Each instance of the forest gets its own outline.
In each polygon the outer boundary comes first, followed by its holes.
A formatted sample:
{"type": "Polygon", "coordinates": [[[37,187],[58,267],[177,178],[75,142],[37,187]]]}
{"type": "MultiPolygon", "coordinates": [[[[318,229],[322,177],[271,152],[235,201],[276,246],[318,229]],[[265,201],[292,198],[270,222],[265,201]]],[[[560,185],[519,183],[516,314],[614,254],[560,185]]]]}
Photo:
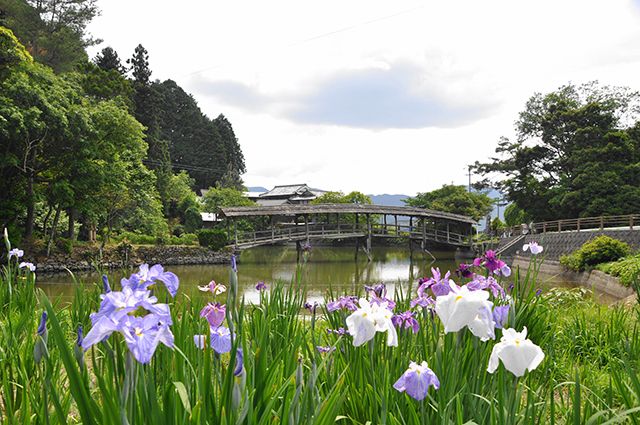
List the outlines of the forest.
{"type": "Polygon", "coordinates": [[[102,242],[121,232],[130,232],[161,239],[193,232],[201,227],[201,204],[197,198],[201,190],[212,187],[242,190],[241,176],[245,171],[244,157],[230,121],[221,113],[213,119],[203,113],[194,97],[172,80],[153,80],[152,55],[140,44],[126,61],[105,41],[94,39],[86,27],[99,12],[95,0],[0,0],[0,227],[6,227],[14,240],[24,240],[50,247],[55,240],[102,242]],[[92,46],[104,46],[94,58],[88,56],[87,49],[92,46]]]}

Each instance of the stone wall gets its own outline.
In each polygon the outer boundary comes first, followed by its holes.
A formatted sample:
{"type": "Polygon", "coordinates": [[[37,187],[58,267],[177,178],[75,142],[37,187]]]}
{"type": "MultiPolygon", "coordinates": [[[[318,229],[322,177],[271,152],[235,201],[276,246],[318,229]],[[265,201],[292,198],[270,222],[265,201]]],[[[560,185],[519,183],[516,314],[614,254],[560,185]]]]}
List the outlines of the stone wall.
{"type": "MultiPolygon", "coordinates": [[[[544,247],[544,255],[547,260],[559,260],[561,255],[568,254],[577,250],[586,242],[600,235],[606,235],[625,242],[629,244],[633,250],[640,250],[640,229],[618,229],[620,230],[570,231],[527,235],[522,244],[517,244],[506,251],[502,253],[502,257],[509,258],[518,255],[523,254],[522,249],[523,244],[535,241],[544,247]]],[[[501,240],[498,249],[502,246],[506,246],[515,237],[507,238],[501,240]]]]}
{"type": "Polygon", "coordinates": [[[231,252],[223,251],[216,252],[200,246],[138,246],[132,248],[131,252],[125,252],[117,248],[106,248],[102,254],[101,261],[97,261],[101,256],[97,247],[79,247],[74,250],[73,254],[69,255],[57,253],[49,257],[39,257],[34,260],[39,273],[45,272],[59,272],[67,270],[78,271],[93,270],[95,265],[105,269],[137,266],[143,263],[170,265],[211,264],[229,264],[231,252]]]}
{"type": "MultiPolygon", "coordinates": [[[[545,259],[540,267],[540,274],[546,276],[548,280],[553,280],[564,284],[569,283],[576,286],[580,286],[594,291],[594,293],[603,293],[615,299],[623,299],[634,295],[633,289],[620,284],[617,277],[611,276],[597,270],[593,270],[589,272],[574,272],[567,269],[557,261],[545,259]]],[[[511,266],[513,269],[519,266],[521,271],[525,271],[529,266],[531,255],[527,256],[514,256],[511,266]]]]}

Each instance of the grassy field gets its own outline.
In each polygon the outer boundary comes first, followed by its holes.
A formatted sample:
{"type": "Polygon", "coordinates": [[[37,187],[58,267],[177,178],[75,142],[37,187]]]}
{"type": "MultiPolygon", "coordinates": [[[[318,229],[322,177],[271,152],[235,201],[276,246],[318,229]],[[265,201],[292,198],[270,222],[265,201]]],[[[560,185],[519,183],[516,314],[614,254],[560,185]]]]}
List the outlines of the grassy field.
{"type": "MultiPolygon", "coordinates": [[[[159,343],[149,362],[139,363],[140,347],[133,349],[131,335],[117,331],[85,350],[86,340],[98,325],[92,313],[105,310],[101,295],[105,290],[102,283],[77,284],[76,296],[70,305],[48,299],[35,288],[35,273],[20,267],[14,256],[5,266],[0,281],[0,422],[9,424],[48,423],[118,424],[122,423],[267,424],[455,424],[640,423],[640,362],[639,307],[599,306],[581,292],[557,291],[536,294],[536,261],[528,271],[513,271],[514,288],[506,291],[510,312],[504,327],[520,330],[526,325],[529,339],[543,350],[545,358],[536,368],[517,378],[500,363],[494,374],[486,372],[490,356],[503,331],[495,328],[495,338],[483,342],[466,328],[446,334],[440,316],[431,308],[413,307],[419,329],[397,328],[397,346],[387,346],[388,332],[376,332],[374,338],[357,348],[352,335],[326,331],[347,328],[346,319],[353,312],[345,309],[330,311],[326,305],[304,307],[306,301],[303,281],[268,283],[258,304],[246,304],[236,296],[237,271],[231,270],[226,292],[210,296],[210,301],[226,305],[222,319],[230,332],[228,352],[211,348],[210,321],[200,316],[206,301],[192,300],[178,290],[173,298],[159,280],[152,290],[157,298],[170,309],[172,344],[159,343]],[[411,362],[426,361],[439,380],[439,388],[429,387],[426,397],[419,401],[393,387],[395,382],[404,374],[411,362]],[[204,350],[194,344],[195,335],[207,335],[204,350]],[[41,317],[44,310],[49,315],[43,327],[41,317]],[[82,325],[84,341],[76,335],[82,325]]],[[[410,300],[416,296],[416,286],[395,294],[396,313],[410,310],[410,300]]],[[[363,288],[359,294],[327,294],[327,302],[344,295],[367,296],[363,288]]],[[[136,318],[144,314],[138,306],[125,317],[136,318]]]]}

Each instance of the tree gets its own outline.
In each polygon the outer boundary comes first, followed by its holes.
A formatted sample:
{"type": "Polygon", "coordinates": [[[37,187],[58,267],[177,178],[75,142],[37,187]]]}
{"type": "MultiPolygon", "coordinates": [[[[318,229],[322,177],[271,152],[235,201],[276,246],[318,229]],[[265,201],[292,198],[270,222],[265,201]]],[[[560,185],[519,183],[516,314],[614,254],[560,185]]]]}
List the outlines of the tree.
{"type": "Polygon", "coordinates": [[[76,64],[87,60],[85,48],[98,42],[86,34],[86,28],[89,23],[99,12],[96,0],[7,0],[1,7],[5,17],[4,22],[7,27],[12,29],[36,60],[51,67],[56,71],[70,71],[76,64]]]}
{"type": "Polygon", "coordinates": [[[568,85],[548,94],[537,93],[529,99],[516,124],[517,139],[514,143],[503,137],[495,150],[498,156],[487,163],[476,163],[474,167],[481,174],[495,179],[494,184],[506,193],[507,197],[535,221],[637,212],[640,206],[640,141],[637,124],[632,127],[640,95],[625,88],[599,86],[595,82],[580,86],[568,85]]]}
{"type": "Polygon", "coordinates": [[[479,220],[485,217],[493,208],[493,201],[490,197],[483,193],[473,192],[468,192],[465,186],[459,185],[443,185],[442,188],[430,192],[418,193],[415,197],[404,200],[405,204],[410,206],[452,213],[468,216],[475,220],[479,220]]]}
{"type": "Polygon", "coordinates": [[[511,203],[505,208],[504,213],[505,222],[507,226],[516,226],[521,224],[530,222],[530,218],[528,218],[524,211],[518,207],[515,203],[511,203]]]}
{"type": "Polygon", "coordinates": [[[219,213],[220,207],[243,206],[252,206],[256,204],[247,198],[242,192],[232,188],[218,188],[210,187],[203,197],[204,211],[212,213],[219,213]]]}
{"type": "Polygon", "coordinates": [[[329,203],[346,204],[352,203],[355,204],[372,204],[371,198],[366,195],[362,193],[357,191],[353,191],[346,195],[341,192],[337,191],[328,191],[319,196],[315,199],[311,201],[311,204],[325,204],[329,203]]]}
{"type": "Polygon", "coordinates": [[[94,59],[94,63],[101,69],[107,71],[115,71],[124,76],[125,71],[125,67],[123,66],[117,53],[113,48],[109,47],[105,47],[98,53],[94,59]]]}

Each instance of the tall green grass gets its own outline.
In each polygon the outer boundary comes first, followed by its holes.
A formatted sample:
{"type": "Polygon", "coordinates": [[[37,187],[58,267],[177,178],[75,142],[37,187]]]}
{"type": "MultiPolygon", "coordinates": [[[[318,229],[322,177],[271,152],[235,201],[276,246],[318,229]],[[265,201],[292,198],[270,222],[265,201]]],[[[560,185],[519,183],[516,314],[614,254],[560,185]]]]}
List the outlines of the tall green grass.
{"type": "MultiPolygon", "coordinates": [[[[537,262],[527,271],[514,271],[513,308],[508,324],[519,330],[527,325],[530,339],[543,348],[546,358],[538,368],[518,380],[501,366],[494,375],[485,372],[494,341],[481,342],[467,331],[445,335],[440,321],[425,310],[419,315],[420,331],[399,330],[399,347],[386,347],[383,334],[361,347],[353,347],[350,337],[325,332],[327,328],[345,327],[346,311],[327,312],[321,305],[312,314],[302,307],[307,298],[301,270],[293,282],[273,284],[257,304],[247,304],[236,295],[237,276],[231,271],[227,300],[227,321],[235,334],[231,354],[216,355],[211,349],[200,350],[194,345],[193,335],[208,333],[208,324],[198,314],[208,299],[192,299],[181,293],[171,302],[176,349],[172,350],[160,345],[149,365],[136,364],[118,333],[89,350],[80,362],[74,336],[78,325],[90,328],[89,314],[99,308],[99,285],[77,283],[75,297],[69,305],[53,302],[35,288],[35,274],[16,269],[15,261],[4,266],[0,283],[0,422],[11,424],[122,424],[333,424],[455,424],[640,423],[640,347],[639,308],[598,306],[589,300],[563,302],[558,296],[536,295],[537,262]],[[440,380],[440,390],[430,389],[428,397],[420,403],[391,387],[412,361],[427,361],[440,380]],[[42,309],[49,312],[47,354],[39,364],[34,361],[34,348],[39,339],[36,331],[42,309]],[[238,347],[243,351],[245,374],[239,377],[233,374],[238,347]],[[315,346],[332,346],[336,350],[322,355],[315,346]]],[[[397,311],[407,311],[412,293],[401,290],[396,293],[397,311]]],[[[162,300],[169,299],[160,289],[157,295],[162,300]]]]}

